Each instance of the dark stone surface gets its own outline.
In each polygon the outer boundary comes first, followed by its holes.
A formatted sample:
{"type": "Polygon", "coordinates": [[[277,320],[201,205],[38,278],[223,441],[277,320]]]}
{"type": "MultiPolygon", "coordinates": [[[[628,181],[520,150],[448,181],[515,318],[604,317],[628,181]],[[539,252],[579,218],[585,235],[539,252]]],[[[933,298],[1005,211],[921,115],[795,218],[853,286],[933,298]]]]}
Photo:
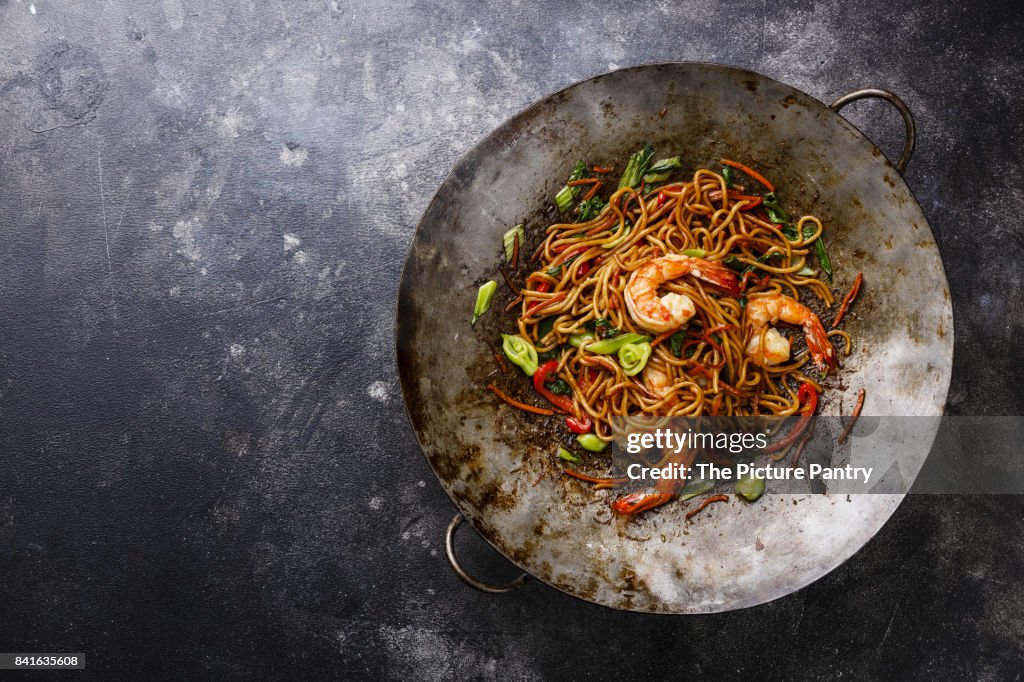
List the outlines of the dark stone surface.
{"type": "MultiPolygon", "coordinates": [[[[709,617],[649,617],[592,607],[539,584],[497,598],[464,587],[445,564],[441,535],[454,510],[420,455],[402,407],[393,360],[393,312],[400,268],[418,217],[450,166],[498,123],[543,94],[617,66],[683,58],[751,67],[827,101],[856,86],[888,87],[903,96],[916,114],[921,137],[906,176],[938,238],[951,283],[956,317],[956,365],[948,410],[966,414],[1021,414],[1024,370],[1016,353],[1022,326],[1022,188],[1024,19],[1012,2],[977,7],[893,2],[673,3],[595,7],[580,3],[285,3],[61,3],[2,0],[0,18],[0,651],[85,651],[90,670],[180,677],[509,678],[752,674],[778,678],[857,677],[1010,679],[1021,674],[1024,634],[1020,497],[909,497],[879,535],[847,564],[806,589],[764,607],[709,617]]],[[[903,133],[896,112],[871,102],[851,106],[846,114],[894,155],[903,133]]],[[[461,542],[471,568],[488,576],[514,573],[468,532],[461,542]]]]}

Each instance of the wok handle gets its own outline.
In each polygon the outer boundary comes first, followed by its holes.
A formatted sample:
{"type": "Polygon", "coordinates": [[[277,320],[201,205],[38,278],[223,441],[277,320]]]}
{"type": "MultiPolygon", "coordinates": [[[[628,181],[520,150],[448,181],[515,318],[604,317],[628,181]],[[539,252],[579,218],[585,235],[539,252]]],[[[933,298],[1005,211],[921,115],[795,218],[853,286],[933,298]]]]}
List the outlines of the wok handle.
{"type": "Polygon", "coordinates": [[[852,91],[840,97],[828,106],[837,113],[846,105],[857,100],[867,98],[876,98],[884,100],[893,105],[900,113],[904,121],[906,129],[906,136],[903,153],[894,167],[902,174],[914,149],[916,140],[916,126],[912,115],[906,104],[895,94],[886,90],[871,88],[865,88],[852,91]]]}
{"type": "Polygon", "coordinates": [[[510,592],[520,587],[526,582],[528,576],[525,572],[510,582],[503,585],[491,585],[478,580],[469,575],[461,566],[455,555],[454,538],[456,531],[465,518],[459,512],[453,519],[447,528],[445,540],[445,550],[447,558],[455,573],[467,584],[483,592],[494,594],[498,594],[510,592]]]}

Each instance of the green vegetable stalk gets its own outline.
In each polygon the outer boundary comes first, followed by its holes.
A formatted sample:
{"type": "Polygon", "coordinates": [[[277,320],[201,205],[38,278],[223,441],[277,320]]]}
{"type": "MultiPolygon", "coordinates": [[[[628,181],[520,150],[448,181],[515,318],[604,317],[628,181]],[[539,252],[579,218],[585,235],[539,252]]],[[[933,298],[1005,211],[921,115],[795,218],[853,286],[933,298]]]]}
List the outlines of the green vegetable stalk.
{"type": "Polygon", "coordinates": [[[653,146],[648,143],[639,151],[631,155],[618,185],[619,189],[626,187],[635,188],[639,186],[644,176],[648,171],[654,152],[653,146]]]}
{"type": "Polygon", "coordinates": [[[511,262],[514,250],[515,237],[518,235],[518,239],[520,248],[524,248],[525,234],[524,224],[519,224],[507,231],[502,238],[504,250],[506,256],[506,260],[511,262]]]}
{"type": "MultiPolygon", "coordinates": [[[[580,186],[571,187],[567,184],[555,195],[555,202],[560,212],[565,213],[572,207],[572,203],[580,191],[580,186]]],[[[575,165],[572,172],[569,177],[568,182],[573,182],[577,180],[582,179],[586,171],[586,164],[582,161],[578,161],[575,165]]]]}
{"type": "Polygon", "coordinates": [[[614,337],[592,343],[586,346],[587,352],[597,354],[611,354],[617,352],[624,346],[631,344],[636,344],[650,341],[651,337],[641,335],[634,333],[625,333],[614,337]]]}
{"type": "Polygon", "coordinates": [[[538,358],[536,349],[525,339],[517,335],[512,335],[502,334],[503,343],[502,348],[507,358],[512,362],[522,369],[527,376],[531,376],[537,371],[538,365],[538,358]]]}
{"type": "Polygon", "coordinates": [[[488,311],[491,305],[497,286],[497,281],[490,280],[484,284],[479,289],[474,307],[471,325],[474,326],[480,317],[488,311]]]}
{"type": "Polygon", "coordinates": [[[620,365],[627,376],[633,376],[639,373],[643,369],[650,357],[652,350],[651,344],[645,342],[627,344],[621,347],[618,351],[618,357],[620,365]]]}
{"type": "Polygon", "coordinates": [[[591,341],[594,339],[594,335],[587,332],[577,333],[570,335],[567,343],[578,349],[583,343],[591,341]]]}
{"type": "Polygon", "coordinates": [[[688,249],[683,251],[682,254],[690,257],[701,258],[706,257],[707,253],[705,249],[694,248],[696,249],[688,249]]]}
{"type": "Polygon", "coordinates": [[[664,159],[652,164],[643,177],[644,182],[648,184],[667,181],[673,171],[682,168],[682,164],[679,155],[668,159],[664,159]]]}

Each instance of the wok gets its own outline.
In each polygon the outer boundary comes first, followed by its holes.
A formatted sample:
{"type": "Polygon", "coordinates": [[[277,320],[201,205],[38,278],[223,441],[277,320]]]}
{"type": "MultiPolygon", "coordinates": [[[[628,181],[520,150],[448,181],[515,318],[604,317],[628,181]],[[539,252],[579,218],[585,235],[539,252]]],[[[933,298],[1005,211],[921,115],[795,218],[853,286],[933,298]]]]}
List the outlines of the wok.
{"type": "MultiPolygon", "coordinates": [[[[814,213],[826,224],[826,243],[836,269],[835,290],[845,293],[859,270],[866,284],[848,329],[857,342],[841,373],[846,393],[823,404],[824,413],[849,412],[854,387],[866,387],[865,415],[941,415],[950,381],[953,343],[952,308],[943,266],[929,226],[900,173],[914,145],[913,119],[901,100],[883,90],[858,90],[827,106],[799,90],[750,71],[704,63],[663,63],[624,69],[579,82],[536,103],[506,122],[467,154],[444,181],[419,223],[402,275],[396,319],[397,361],[405,403],[419,442],[440,482],[459,510],[447,536],[449,560],[466,582],[490,592],[508,591],[524,581],[493,587],[471,577],[458,566],[451,543],[463,516],[496,549],[529,574],[576,597],[615,608],[663,613],[706,613],[746,607],[781,597],[828,573],[862,547],[892,515],[903,495],[803,496],[796,506],[786,495],[766,495],[757,505],[718,505],[682,534],[684,505],[669,505],[632,521],[599,519],[600,494],[557,475],[551,438],[531,426],[541,418],[516,412],[484,392],[485,375],[494,369],[491,351],[480,337],[496,338],[502,318],[499,300],[474,331],[468,323],[477,288],[484,279],[497,279],[501,234],[514,224],[547,225],[544,213],[575,159],[621,168],[629,154],[650,140],[662,156],[681,154],[688,168],[715,164],[721,156],[752,162],[774,182],[793,214],[814,213]],[[837,110],[859,97],[881,97],[898,107],[907,125],[907,144],[896,167],[837,110]]],[[[916,448],[926,455],[936,432],[930,426],[925,434],[891,447],[916,448]]]]}

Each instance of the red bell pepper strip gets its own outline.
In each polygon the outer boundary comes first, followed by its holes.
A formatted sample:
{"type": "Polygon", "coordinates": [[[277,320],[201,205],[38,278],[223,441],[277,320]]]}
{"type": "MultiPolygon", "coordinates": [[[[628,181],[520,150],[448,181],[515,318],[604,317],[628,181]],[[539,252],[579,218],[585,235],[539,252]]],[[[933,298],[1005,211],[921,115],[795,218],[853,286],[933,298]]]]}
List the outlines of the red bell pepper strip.
{"type": "Polygon", "coordinates": [[[557,360],[549,360],[538,367],[533,376],[533,382],[535,390],[548,400],[550,403],[571,414],[575,414],[575,407],[572,401],[568,397],[556,395],[546,388],[546,384],[549,379],[549,375],[556,371],[559,364],[557,360]]]}
{"type": "MultiPolygon", "coordinates": [[[[541,293],[545,293],[551,290],[552,286],[549,282],[543,280],[538,282],[534,290],[541,293]]],[[[543,303],[540,301],[536,301],[531,303],[527,310],[527,315],[531,314],[533,310],[543,303]]]]}
{"type": "Polygon", "coordinates": [[[565,419],[567,426],[576,433],[580,434],[589,432],[592,427],[592,422],[588,415],[576,416],[576,409],[574,403],[569,398],[552,393],[545,385],[549,376],[556,371],[559,363],[557,360],[549,360],[538,367],[533,376],[534,389],[550,402],[571,415],[565,419]]]}
{"type": "Polygon", "coordinates": [[[592,421],[588,415],[584,414],[581,419],[573,416],[566,416],[566,424],[569,429],[575,433],[580,434],[588,433],[592,427],[592,421]]]}

